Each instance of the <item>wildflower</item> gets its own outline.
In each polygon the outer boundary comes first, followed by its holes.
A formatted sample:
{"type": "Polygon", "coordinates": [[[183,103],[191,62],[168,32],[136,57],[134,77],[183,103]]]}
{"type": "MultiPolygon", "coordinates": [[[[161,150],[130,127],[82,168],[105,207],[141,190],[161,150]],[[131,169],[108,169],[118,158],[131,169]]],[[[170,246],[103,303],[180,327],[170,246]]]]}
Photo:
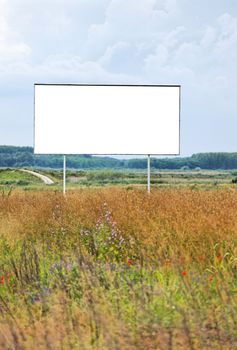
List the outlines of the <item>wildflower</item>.
{"type": "Polygon", "coordinates": [[[183,271],[182,274],[182,276],[187,276],[187,272],[185,271],[183,271]]]}
{"type": "Polygon", "coordinates": [[[117,266],[113,263],[109,265],[111,266],[110,267],[111,271],[114,271],[116,267],[117,266]]]}
{"type": "Polygon", "coordinates": [[[132,265],[132,260],[129,258],[128,257],[127,264],[129,267],[132,265]]]}
{"type": "Polygon", "coordinates": [[[60,264],[57,262],[55,262],[51,267],[49,270],[52,275],[55,271],[60,269],[60,264]]]}
{"type": "Polygon", "coordinates": [[[0,276],[0,284],[3,284],[4,286],[5,282],[5,277],[4,276],[0,276]]]}
{"type": "Polygon", "coordinates": [[[197,259],[201,262],[205,261],[204,260],[204,257],[202,256],[197,259]]]}

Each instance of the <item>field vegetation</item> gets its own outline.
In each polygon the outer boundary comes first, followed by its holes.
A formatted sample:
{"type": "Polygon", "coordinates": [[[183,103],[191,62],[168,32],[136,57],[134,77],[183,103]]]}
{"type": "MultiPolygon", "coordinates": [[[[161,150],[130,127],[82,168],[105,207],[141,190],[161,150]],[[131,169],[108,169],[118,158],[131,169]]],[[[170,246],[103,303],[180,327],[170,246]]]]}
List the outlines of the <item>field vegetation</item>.
{"type": "MultiPolygon", "coordinates": [[[[199,187],[208,188],[236,186],[237,180],[237,170],[181,170],[165,170],[159,171],[152,168],[151,177],[151,183],[154,188],[160,187],[180,186],[199,187]]],[[[75,170],[69,169],[67,172],[67,187],[70,189],[79,189],[85,187],[105,187],[115,185],[134,188],[134,187],[145,188],[147,183],[147,175],[146,170],[133,170],[129,169],[121,170],[110,169],[84,170],[75,170]]],[[[0,171],[0,191],[8,190],[10,188],[15,189],[20,188],[24,190],[36,190],[45,189],[45,184],[38,178],[28,173],[22,172],[21,170],[12,168],[2,168],[0,171]]],[[[62,190],[62,184],[63,174],[62,170],[46,169],[34,169],[35,171],[47,176],[54,181],[53,185],[47,187],[51,190],[62,190]]]]}
{"type": "Polygon", "coordinates": [[[236,185],[220,187],[154,187],[149,196],[143,188],[126,187],[84,188],[70,190],[65,198],[58,190],[23,191],[17,188],[10,192],[3,191],[0,198],[0,349],[79,349],[92,350],[135,349],[162,350],[237,349],[237,192],[236,185]]]}
{"type": "Polygon", "coordinates": [[[33,186],[33,187],[41,184],[41,180],[30,174],[16,169],[12,169],[8,168],[9,169],[0,169],[0,185],[3,189],[4,185],[6,187],[10,187],[10,186],[14,187],[18,187],[33,186]]]}

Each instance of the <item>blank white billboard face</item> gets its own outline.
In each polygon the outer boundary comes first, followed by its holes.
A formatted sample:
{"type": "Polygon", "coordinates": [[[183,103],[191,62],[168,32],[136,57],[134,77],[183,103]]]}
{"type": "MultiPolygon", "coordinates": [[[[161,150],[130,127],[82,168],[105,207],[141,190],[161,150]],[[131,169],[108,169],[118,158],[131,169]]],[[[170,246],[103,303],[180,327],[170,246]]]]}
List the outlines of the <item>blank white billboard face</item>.
{"type": "Polygon", "coordinates": [[[35,84],[35,127],[34,150],[35,154],[122,154],[137,155],[141,154],[162,155],[179,155],[180,99],[180,86],[136,86],[106,85],[45,85],[35,84]]]}

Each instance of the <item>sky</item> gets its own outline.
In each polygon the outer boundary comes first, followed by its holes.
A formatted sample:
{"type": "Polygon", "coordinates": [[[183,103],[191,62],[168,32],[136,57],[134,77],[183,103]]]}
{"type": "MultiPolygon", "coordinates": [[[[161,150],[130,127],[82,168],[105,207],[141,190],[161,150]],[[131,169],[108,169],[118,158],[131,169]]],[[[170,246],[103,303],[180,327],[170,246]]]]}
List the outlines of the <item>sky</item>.
{"type": "Polygon", "coordinates": [[[178,84],[182,85],[181,110],[181,157],[200,152],[237,152],[237,21],[237,0],[76,0],[0,0],[0,145],[26,145],[33,146],[33,120],[34,114],[33,105],[34,83],[162,84],[178,84]]]}

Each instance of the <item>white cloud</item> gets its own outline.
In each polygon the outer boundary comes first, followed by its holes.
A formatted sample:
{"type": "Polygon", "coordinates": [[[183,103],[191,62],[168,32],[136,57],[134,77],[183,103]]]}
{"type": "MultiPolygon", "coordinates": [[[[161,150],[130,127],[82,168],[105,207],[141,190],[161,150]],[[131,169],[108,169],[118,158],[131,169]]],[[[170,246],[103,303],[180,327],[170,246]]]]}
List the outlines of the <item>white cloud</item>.
{"type": "Polygon", "coordinates": [[[16,32],[13,31],[9,26],[7,20],[8,13],[7,2],[6,0],[0,0],[0,62],[2,63],[16,61],[24,59],[30,55],[31,51],[30,47],[19,39],[16,32]]]}
{"type": "Polygon", "coordinates": [[[58,56],[51,56],[46,59],[42,65],[38,67],[39,69],[39,76],[43,76],[46,80],[50,78],[52,83],[52,79],[56,82],[70,82],[79,83],[77,82],[86,83],[104,83],[102,82],[111,83],[114,81],[121,84],[124,80],[131,83],[136,81],[135,77],[124,74],[110,73],[103,68],[99,63],[93,61],[89,61],[83,62],[80,57],[73,56],[73,57],[62,56],[58,56]]]}
{"type": "Polygon", "coordinates": [[[227,118],[225,112],[228,108],[229,118],[234,115],[235,105],[235,92],[237,88],[237,74],[236,70],[237,52],[237,11],[233,12],[232,0],[227,0],[221,4],[213,0],[208,1],[201,0],[197,3],[186,0],[27,0],[0,0],[0,94],[19,94],[23,91],[31,96],[34,82],[141,83],[183,84],[184,125],[188,125],[187,118],[195,113],[205,118],[209,109],[208,119],[213,120],[223,115],[227,118]]]}
{"type": "Polygon", "coordinates": [[[40,74],[45,77],[46,71],[49,76],[48,80],[67,78],[76,80],[87,74],[90,81],[93,77],[101,79],[112,79],[116,82],[122,76],[131,81],[135,80],[168,83],[172,82],[203,86],[204,76],[206,84],[214,84],[219,81],[216,77],[225,76],[228,83],[236,74],[232,67],[237,56],[237,19],[226,12],[218,17],[215,22],[206,24],[199,28],[195,27],[191,28],[185,12],[186,1],[183,0],[183,7],[175,0],[103,0],[99,3],[95,0],[71,0],[67,2],[63,0],[35,0],[34,4],[28,0],[8,0],[0,0],[0,24],[0,72],[5,75],[20,74],[30,76],[34,79],[40,80],[40,74]]]}
{"type": "Polygon", "coordinates": [[[162,45],[158,45],[156,49],[154,54],[151,54],[146,57],[144,61],[145,61],[145,65],[146,69],[152,69],[152,67],[159,67],[165,65],[167,62],[169,54],[168,53],[168,49],[166,46],[162,45]]]}
{"type": "Polygon", "coordinates": [[[136,45],[147,42],[157,41],[158,31],[171,22],[176,12],[176,1],[172,0],[111,0],[106,10],[106,14],[104,23],[91,25],[88,33],[87,52],[88,56],[93,51],[93,57],[97,58],[102,55],[106,48],[119,42],[127,42],[136,45]]]}
{"type": "Polygon", "coordinates": [[[211,46],[215,41],[216,39],[217,33],[216,29],[210,26],[207,26],[201,39],[200,43],[203,48],[207,48],[211,46]]]}

